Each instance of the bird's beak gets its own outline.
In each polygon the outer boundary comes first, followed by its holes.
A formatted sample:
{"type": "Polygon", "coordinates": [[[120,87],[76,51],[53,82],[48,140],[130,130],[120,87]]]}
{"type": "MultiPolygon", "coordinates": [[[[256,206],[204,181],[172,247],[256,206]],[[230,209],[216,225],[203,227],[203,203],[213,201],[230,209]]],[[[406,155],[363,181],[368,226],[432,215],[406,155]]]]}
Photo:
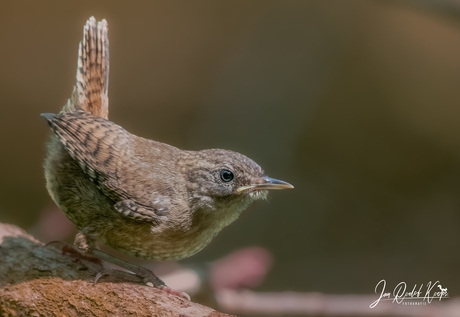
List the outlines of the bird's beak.
{"type": "Polygon", "coordinates": [[[250,189],[262,190],[275,189],[279,190],[282,189],[287,189],[294,188],[294,186],[284,181],[268,177],[269,176],[265,176],[261,178],[259,182],[250,185],[244,186],[237,188],[236,192],[241,192],[250,189]]]}

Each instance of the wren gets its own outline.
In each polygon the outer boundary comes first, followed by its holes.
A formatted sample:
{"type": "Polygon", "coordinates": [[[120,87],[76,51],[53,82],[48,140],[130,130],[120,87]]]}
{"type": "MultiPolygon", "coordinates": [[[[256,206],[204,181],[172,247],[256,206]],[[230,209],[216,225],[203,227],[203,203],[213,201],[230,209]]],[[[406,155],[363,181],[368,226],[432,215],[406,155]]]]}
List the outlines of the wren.
{"type": "Polygon", "coordinates": [[[108,120],[108,106],[109,44],[107,35],[108,29],[106,21],[97,22],[92,16],[84,26],[83,39],[79,46],[76,83],[71,96],[59,114],[43,114],[53,132],[47,145],[47,156],[44,163],[46,186],[51,197],[78,229],[75,243],[79,250],[127,269],[157,287],[167,289],[163,282],[149,270],[121,260],[97,249],[96,242],[101,242],[119,251],[146,259],[161,260],[176,260],[188,257],[203,249],[221,229],[233,222],[253,201],[266,197],[267,190],[293,188],[289,183],[266,176],[258,164],[240,153],[219,149],[196,151],[181,150],[173,146],[133,135],[118,125],[108,120]]]}

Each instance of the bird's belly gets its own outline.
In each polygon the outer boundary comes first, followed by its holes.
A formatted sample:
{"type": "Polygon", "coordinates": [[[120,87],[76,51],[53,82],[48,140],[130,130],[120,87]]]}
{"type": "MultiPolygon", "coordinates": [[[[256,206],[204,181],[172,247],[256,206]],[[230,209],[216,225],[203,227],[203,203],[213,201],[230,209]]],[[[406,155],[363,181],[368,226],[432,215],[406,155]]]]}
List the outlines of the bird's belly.
{"type": "Polygon", "coordinates": [[[124,224],[122,232],[117,230],[116,227],[106,232],[104,241],[106,244],[119,251],[147,259],[160,260],[179,260],[193,255],[201,250],[210,242],[217,232],[205,230],[198,231],[196,230],[190,230],[186,231],[177,229],[167,228],[160,228],[147,223],[135,223],[134,227],[130,228],[131,224],[124,224]]]}

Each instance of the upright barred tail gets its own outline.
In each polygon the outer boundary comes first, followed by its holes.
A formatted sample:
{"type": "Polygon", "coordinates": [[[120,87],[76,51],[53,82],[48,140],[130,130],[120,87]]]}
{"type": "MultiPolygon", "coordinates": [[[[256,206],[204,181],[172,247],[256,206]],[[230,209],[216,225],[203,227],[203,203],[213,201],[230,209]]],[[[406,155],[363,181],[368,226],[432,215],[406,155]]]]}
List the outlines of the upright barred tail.
{"type": "Polygon", "coordinates": [[[91,17],[87,21],[83,31],[83,40],[79,43],[78,58],[78,64],[76,78],[76,84],[73,90],[71,97],[63,108],[61,112],[73,112],[78,110],[82,110],[97,116],[108,119],[108,90],[109,68],[109,53],[108,26],[105,19],[97,23],[95,18],[91,17]]]}

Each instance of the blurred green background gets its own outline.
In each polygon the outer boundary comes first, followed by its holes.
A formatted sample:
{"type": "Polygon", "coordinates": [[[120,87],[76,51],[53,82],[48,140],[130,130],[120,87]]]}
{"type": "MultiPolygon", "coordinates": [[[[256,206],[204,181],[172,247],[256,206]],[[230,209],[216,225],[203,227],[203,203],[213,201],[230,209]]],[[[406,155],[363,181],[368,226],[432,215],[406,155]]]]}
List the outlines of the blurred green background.
{"type": "Polygon", "coordinates": [[[292,290],[334,293],[372,293],[377,282],[383,278],[392,286],[403,280],[410,285],[440,280],[452,296],[460,295],[460,229],[460,6],[457,1],[313,1],[12,1],[2,3],[0,14],[0,130],[0,221],[14,223],[31,231],[43,211],[53,205],[45,189],[42,166],[49,129],[38,113],[58,111],[70,95],[74,83],[78,43],[81,38],[83,25],[89,16],[108,19],[111,57],[110,90],[110,118],[133,133],[187,149],[224,148],[242,152],[261,164],[268,175],[295,184],[295,190],[270,193],[269,202],[257,202],[200,253],[184,262],[210,261],[242,247],[256,245],[266,247],[274,254],[274,268],[259,290],[292,290]]]}

